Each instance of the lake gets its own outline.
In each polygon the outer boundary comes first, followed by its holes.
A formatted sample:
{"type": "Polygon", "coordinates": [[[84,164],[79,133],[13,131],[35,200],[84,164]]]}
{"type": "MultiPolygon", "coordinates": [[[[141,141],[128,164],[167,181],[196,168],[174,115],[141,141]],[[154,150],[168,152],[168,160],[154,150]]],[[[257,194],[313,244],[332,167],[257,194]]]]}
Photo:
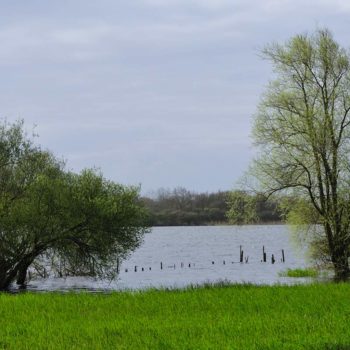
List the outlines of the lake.
{"type": "Polygon", "coordinates": [[[193,284],[212,283],[220,281],[226,281],[238,283],[271,284],[299,283],[309,281],[307,278],[294,278],[280,277],[279,273],[289,268],[302,268],[307,265],[303,254],[297,252],[291,241],[287,225],[248,225],[246,226],[213,226],[179,227],[156,227],[146,235],[142,246],[131,255],[129,259],[123,262],[118,279],[111,282],[78,277],[72,278],[51,278],[44,280],[32,280],[28,286],[28,290],[56,290],[85,289],[93,291],[132,289],[141,289],[151,287],[183,287],[193,284]],[[248,256],[248,262],[240,263],[240,245],[244,253],[244,261],[248,256]],[[263,256],[262,249],[264,245],[267,256],[267,263],[262,262],[263,256]],[[283,249],[285,253],[285,263],[281,262],[283,249]],[[277,261],[272,265],[271,260],[272,253],[277,261]]]}

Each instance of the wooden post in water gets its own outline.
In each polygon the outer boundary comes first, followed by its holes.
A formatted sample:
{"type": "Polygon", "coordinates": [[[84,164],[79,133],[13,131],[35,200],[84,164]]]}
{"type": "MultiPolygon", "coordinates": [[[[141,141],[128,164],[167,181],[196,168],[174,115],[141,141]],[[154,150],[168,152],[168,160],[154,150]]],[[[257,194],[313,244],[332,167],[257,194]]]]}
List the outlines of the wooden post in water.
{"type": "Polygon", "coordinates": [[[240,247],[240,263],[243,263],[243,252],[241,244],[240,247]]]}
{"type": "Polygon", "coordinates": [[[189,263],[188,267],[191,268],[191,264],[189,263]]]}
{"type": "Polygon", "coordinates": [[[285,263],[285,258],[284,249],[282,249],[282,262],[285,263]]]}
{"type": "Polygon", "coordinates": [[[182,261],[181,263],[181,268],[185,267],[184,266],[184,263],[182,261]]]}
{"type": "Polygon", "coordinates": [[[273,254],[272,253],[271,259],[271,263],[274,264],[275,263],[275,259],[273,254]]]}
{"type": "Polygon", "coordinates": [[[137,272],[137,266],[134,267],[134,272],[137,272]]]}
{"type": "Polygon", "coordinates": [[[160,267],[161,271],[163,268],[163,264],[164,263],[160,262],[160,267]]]}
{"type": "Polygon", "coordinates": [[[151,267],[149,267],[150,272],[151,271],[151,267]]]}
{"type": "Polygon", "coordinates": [[[141,270],[144,271],[144,270],[143,266],[141,270]]]}
{"type": "Polygon", "coordinates": [[[216,264],[214,263],[216,262],[212,261],[212,265],[216,264]]]}
{"type": "Polygon", "coordinates": [[[245,263],[248,263],[249,259],[249,256],[246,256],[245,259],[245,263]]]}
{"type": "Polygon", "coordinates": [[[125,273],[129,272],[128,271],[128,269],[125,269],[125,273]]]}
{"type": "Polygon", "coordinates": [[[265,248],[263,245],[263,262],[266,262],[266,255],[265,248]]]}
{"type": "Polygon", "coordinates": [[[225,260],[223,260],[223,265],[225,265],[225,260]]]}

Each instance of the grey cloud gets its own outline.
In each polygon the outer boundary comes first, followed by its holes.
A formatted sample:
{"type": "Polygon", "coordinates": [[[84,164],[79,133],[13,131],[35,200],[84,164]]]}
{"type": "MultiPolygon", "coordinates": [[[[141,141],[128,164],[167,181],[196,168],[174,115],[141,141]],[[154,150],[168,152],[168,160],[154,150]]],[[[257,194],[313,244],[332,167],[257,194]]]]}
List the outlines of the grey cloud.
{"type": "Polygon", "coordinates": [[[350,6],[348,1],[336,0],[265,0],[179,0],[91,1],[75,0],[49,1],[38,0],[29,2],[22,0],[2,5],[0,33],[0,72],[3,80],[0,86],[0,115],[11,119],[24,118],[29,129],[35,124],[40,135],[39,142],[67,160],[68,166],[76,170],[96,165],[110,178],[125,183],[142,183],[145,192],[160,187],[184,186],[196,190],[229,189],[244,172],[254,152],[251,146],[250,131],[251,123],[260,95],[271,76],[271,67],[258,57],[258,52],[268,42],[285,40],[296,33],[314,30],[316,26],[328,26],[343,45],[348,46],[347,26],[350,6]]]}

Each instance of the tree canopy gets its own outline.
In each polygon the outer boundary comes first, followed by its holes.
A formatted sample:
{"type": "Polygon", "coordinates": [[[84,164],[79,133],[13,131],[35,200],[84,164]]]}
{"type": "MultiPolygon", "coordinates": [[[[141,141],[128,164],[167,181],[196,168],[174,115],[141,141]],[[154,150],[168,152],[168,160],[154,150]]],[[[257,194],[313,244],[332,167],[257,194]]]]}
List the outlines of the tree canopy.
{"type": "Polygon", "coordinates": [[[11,125],[7,124],[0,126],[0,271],[0,289],[6,289],[15,280],[24,285],[28,269],[41,275],[44,270],[59,276],[77,275],[114,277],[117,273],[118,263],[139,245],[147,228],[145,223],[146,215],[139,199],[139,189],[135,187],[128,187],[106,180],[99,171],[86,169],[79,174],[66,171],[63,163],[57,160],[51,153],[42,150],[25,135],[21,122],[11,125]]]}
{"type": "Polygon", "coordinates": [[[322,230],[317,230],[318,242],[322,241],[329,260],[333,265],[337,276],[341,278],[349,275],[350,209],[350,161],[349,157],[350,143],[350,61],[348,52],[339,45],[328,30],[318,30],[312,35],[297,35],[284,44],[273,44],[265,48],[263,55],[273,64],[275,76],[262,98],[254,124],[253,134],[259,153],[252,167],[251,173],[259,180],[260,188],[269,196],[279,192],[299,200],[290,201],[292,208],[301,203],[309,209],[310,215],[305,222],[311,224],[320,223],[322,230]]]}
{"type": "Polygon", "coordinates": [[[267,223],[278,222],[282,220],[282,213],[279,209],[279,201],[267,201],[263,196],[245,191],[241,190],[236,190],[229,193],[227,199],[228,208],[227,215],[230,224],[238,225],[260,223],[267,223]]]}

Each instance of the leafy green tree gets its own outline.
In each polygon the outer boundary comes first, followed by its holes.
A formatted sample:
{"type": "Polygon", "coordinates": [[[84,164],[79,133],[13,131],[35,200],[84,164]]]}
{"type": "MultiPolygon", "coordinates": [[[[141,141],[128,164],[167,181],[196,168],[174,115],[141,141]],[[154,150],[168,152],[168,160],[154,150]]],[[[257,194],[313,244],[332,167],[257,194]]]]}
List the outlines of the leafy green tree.
{"type": "Polygon", "coordinates": [[[0,289],[5,289],[16,280],[18,284],[25,284],[28,269],[41,273],[45,271],[61,276],[77,275],[114,277],[118,272],[118,263],[139,245],[146,230],[145,221],[145,212],[139,201],[139,188],[127,187],[108,181],[99,173],[93,170],[86,170],[79,174],[64,171],[64,165],[50,154],[35,147],[26,138],[20,124],[4,126],[2,135],[0,132],[0,146],[8,150],[8,160],[0,170],[9,177],[2,179],[0,191],[1,208],[0,219],[0,289]]]}
{"type": "Polygon", "coordinates": [[[244,191],[234,191],[228,194],[228,205],[229,209],[227,213],[228,218],[230,223],[236,225],[249,224],[254,223],[258,221],[258,217],[256,209],[257,202],[255,197],[251,195],[244,191]]]}
{"type": "Polygon", "coordinates": [[[264,56],[272,62],[275,72],[275,78],[270,84],[262,99],[255,121],[253,135],[260,152],[252,168],[252,173],[260,182],[261,187],[268,196],[278,192],[302,200],[297,202],[312,208],[306,222],[313,223],[317,212],[317,221],[322,227],[323,246],[327,246],[327,253],[338,278],[344,278],[349,275],[350,211],[350,162],[349,158],[350,142],[350,65],[349,54],[339,46],[328,30],[319,30],[313,35],[297,35],[283,45],[275,44],[268,46],[263,52],[264,56]]]}

